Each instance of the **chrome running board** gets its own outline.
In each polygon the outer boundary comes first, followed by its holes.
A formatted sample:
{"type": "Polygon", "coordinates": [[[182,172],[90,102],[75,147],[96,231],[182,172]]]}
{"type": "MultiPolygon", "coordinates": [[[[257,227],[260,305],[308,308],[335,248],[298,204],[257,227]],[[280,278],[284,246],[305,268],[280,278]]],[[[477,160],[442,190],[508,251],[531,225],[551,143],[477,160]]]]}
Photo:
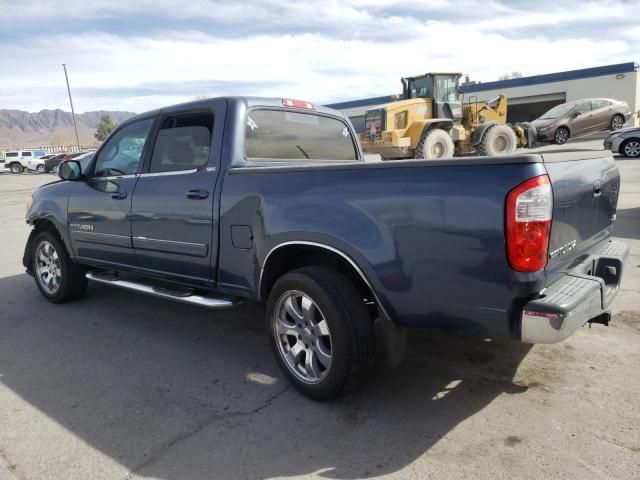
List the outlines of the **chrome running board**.
{"type": "Polygon", "coordinates": [[[93,281],[134,291],[151,295],[157,297],[214,309],[234,307],[235,303],[232,299],[208,296],[198,295],[189,291],[174,291],[166,288],[153,286],[128,280],[121,279],[116,276],[103,276],[95,272],[87,272],[86,278],[93,281]]]}

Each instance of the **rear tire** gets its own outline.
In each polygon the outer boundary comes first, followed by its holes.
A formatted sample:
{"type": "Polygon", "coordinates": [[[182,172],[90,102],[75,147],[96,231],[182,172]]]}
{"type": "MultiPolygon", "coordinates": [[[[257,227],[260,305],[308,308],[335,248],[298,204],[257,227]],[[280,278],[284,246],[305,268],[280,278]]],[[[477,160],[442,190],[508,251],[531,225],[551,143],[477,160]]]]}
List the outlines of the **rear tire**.
{"type": "Polygon", "coordinates": [[[295,270],[282,276],[275,284],[269,295],[266,320],[271,344],[278,363],[295,388],[304,395],[314,400],[322,401],[334,399],[359,381],[373,357],[374,349],[373,323],[362,297],[351,281],[341,274],[327,267],[313,266],[295,270]]]}
{"type": "Polygon", "coordinates": [[[495,125],[488,128],[488,129],[484,134],[478,148],[479,155],[493,156],[491,157],[512,154],[516,152],[518,143],[517,137],[514,131],[507,125],[495,125]]]}
{"type": "Polygon", "coordinates": [[[554,135],[554,143],[560,145],[562,145],[566,143],[570,137],[570,133],[568,129],[564,127],[559,127],[556,131],[554,135]]]}
{"type": "Polygon", "coordinates": [[[417,159],[428,160],[446,158],[450,158],[454,156],[455,151],[455,147],[450,135],[445,130],[434,128],[424,133],[422,138],[418,144],[415,151],[415,158],[417,159]]]}
{"type": "Polygon", "coordinates": [[[9,166],[9,167],[12,174],[19,174],[23,173],[23,168],[20,164],[16,163],[14,163],[9,166]]]}
{"type": "Polygon", "coordinates": [[[640,139],[631,138],[633,139],[626,140],[619,148],[619,153],[627,157],[632,158],[636,158],[640,157],[640,139]]]}
{"type": "Polygon", "coordinates": [[[612,117],[610,124],[610,129],[612,130],[616,130],[620,129],[624,126],[625,120],[624,116],[619,114],[617,114],[612,117]]]}
{"type": "Polygon", "coordinates": [[[36,235],[32,243],[32,269],[37,287],[45,298],[53,303],[62,303],[80,298],[86,292],[87,284],[84,268],[72,262],[61,239],[52,231],[46,230],[36,235]]]}

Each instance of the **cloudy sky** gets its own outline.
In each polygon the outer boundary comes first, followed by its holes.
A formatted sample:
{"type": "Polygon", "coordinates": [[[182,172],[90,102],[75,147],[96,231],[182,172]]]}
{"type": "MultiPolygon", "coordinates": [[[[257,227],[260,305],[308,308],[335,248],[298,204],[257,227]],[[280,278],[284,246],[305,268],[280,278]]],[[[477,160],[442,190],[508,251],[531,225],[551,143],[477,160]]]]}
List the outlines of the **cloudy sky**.
{"type": "Polygon", "coordinates": [[[421,1],[331,0],[221,0],[0,0],[0,107],[36,111],[45,108],[69,108],[61,63],[67,63],[77,112],[101,109],[141,111],[202,96],[243,95],[286,96],[324,103],[398,93],[400,76],[435,70],[461,71],[480,81],[496,80],[500,75],[514,71],[529,75],[640,60],[640,1],[500,0],[421,1]]]}

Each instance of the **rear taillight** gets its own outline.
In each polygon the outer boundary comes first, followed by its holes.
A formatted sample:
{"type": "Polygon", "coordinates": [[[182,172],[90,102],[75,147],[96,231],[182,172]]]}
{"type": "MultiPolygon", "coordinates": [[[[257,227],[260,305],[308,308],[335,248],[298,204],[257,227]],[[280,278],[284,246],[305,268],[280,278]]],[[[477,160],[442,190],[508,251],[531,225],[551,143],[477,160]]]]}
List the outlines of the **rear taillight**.
{"type": "Polygon", "coordinates": [[[548,175],[542,175],[531,179],[519,185],[509,192],[507,199],[506,235],[508,259],[509,263],[514,270],[524,272],[533,272],[545,268],[547,262],[549,239],[552,217],[553,199],[550,181],[548,175]]]}
{"type": "Polygon", "coordinates": [[[292,107],[297,108],[311,109],[314,110],[316,106],[312,103],[304,101],[298,100],[287,99],[283,99],[282,102],[284,106],[292,107]]]}

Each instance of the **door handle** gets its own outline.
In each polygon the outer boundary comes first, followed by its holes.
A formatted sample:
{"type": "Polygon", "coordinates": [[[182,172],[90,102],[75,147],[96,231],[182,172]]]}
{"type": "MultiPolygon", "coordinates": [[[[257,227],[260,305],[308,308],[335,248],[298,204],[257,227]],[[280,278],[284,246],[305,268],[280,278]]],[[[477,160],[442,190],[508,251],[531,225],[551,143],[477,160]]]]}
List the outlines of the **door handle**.
{"type": "Polygon", "coordinates": [[[190,199],[204,199],[208,198],[209,194],[209,191],[202,189],[194,189],[186,192],[185,196],[190,199]]]}
{"type": "Polygon", "coordinates": [[[124,199],[127,197],[127,193],[125,192],[115,192],[111,194],[111,198],[116,199],[124,199]]]}

